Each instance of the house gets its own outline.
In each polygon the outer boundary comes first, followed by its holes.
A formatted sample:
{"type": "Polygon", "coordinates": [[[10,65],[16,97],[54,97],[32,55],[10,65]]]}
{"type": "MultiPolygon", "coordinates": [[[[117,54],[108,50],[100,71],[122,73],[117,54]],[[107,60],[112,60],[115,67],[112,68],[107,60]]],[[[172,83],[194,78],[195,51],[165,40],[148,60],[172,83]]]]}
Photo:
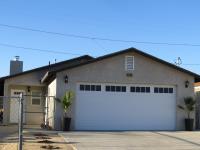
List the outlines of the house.
{"type": "MultiPolygon", "coordinates": [[[[11,95],[16,91],[17,94],[21,92],[30,93],[37,96],[31,96],[26,98],[25,123],[30,124],[36,124],[41,122],[47,118],[50,125],[57,130],[61,129],[61,123],[63,112],[62,106],[60,102],[56,100],[42,99],[41,95],[47,95],[54,96],[61,99],[67,90],[71,90],[76,94],[72,105],[68,113],[72,118],[71,130],[76,130],[180,130],[184,129],[184,122],[185,114],[177,108],[177,104],[183,103],[183,98],[187,96],[194,96],[194,88],[193,84],[200,81],[200,76],[192,72],[179,67],[160,59],[134,48],[129,48],[118,52],[95,58],[88,56],[84,56],[52,65],[39,68],[9,76],[0,79],[4,92],[4,96],[11,95]],[[40,112],[45,112],[45,116],[40,118],[39,115],[40,112]],[[38,104],[43,103],[40,108],[32,104],[38,104]],[[48,110],[44,110],[44,106],[48,106],[48,110]]],[[[12,119],[14,114],[10,108],[12,102],[4,100],[4,124],[12,123],[12,119]]]]}
{"type": "Polygon", "coordinates": [[[195,93],[200,92],[200,82],[196,82],[198,83],[194,83],[194,87],[195,93]]]}
{"type": "Polygon", "coordinates": [[[195,113],[196,117],[195,116],[196,122],[196,128],[199,129],[200,129],[200,82],[196,82],[195,84],[194,82],[194,89],[195,93],[196,105],[195,113]]]}
{"type": "MultiPolygon", "coordinates": [[[[41,78],[47,73],[45,72],[52,71],[57,69],[61,69],[64,67],[70,66],[82,63],[91,59],[93,58],[85,54],[85,56],[78,57],[74,59],[72,59],[58,63],[49,65],[34,69],[22,72],[22,67],[23,67],[22,63],[19,59],[18,56],[15,60],[11,60],[10,65],[10,74],[11,75],[0,78],[0,92],[1,96],[9,97],[10,96],[15,97],[19,96],[20,93],[24,93],[26,95],[35,95],[33,96],[28,96],[24,97],[25,106],[24,109],[24,123],[29,124],[35,125],[39,125],[44,122],[45,116],[45,105],[46,97],[44,97],[44,95],[48,94],[47,90],[47,85],[41,83],[41,78]],[[40,96],[43,95],[42,97],[40,96]]],[[[3,109],[4,110],[3,117],[3,123],[6,124],[10,124],[17,123],[18,121],[18,112],[19,108],[18,101],[14,98],[4,98],[4,102],[3,109]]]]}

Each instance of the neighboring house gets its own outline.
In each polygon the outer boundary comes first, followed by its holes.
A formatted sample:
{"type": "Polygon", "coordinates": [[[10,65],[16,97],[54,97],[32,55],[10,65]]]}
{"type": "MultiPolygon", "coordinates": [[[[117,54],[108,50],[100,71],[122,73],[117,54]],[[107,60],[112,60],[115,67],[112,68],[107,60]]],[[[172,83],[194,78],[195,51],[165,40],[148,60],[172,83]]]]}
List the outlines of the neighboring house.
{"type": "MultiPolygon", "coordinates": [[[[63,67],[76,65],[92,59],[92,57],[86,55],[81,57],[80,57],[61,62],[54,64],[49,65],[34,69],[27,71],[21,72],[23,67],[22,62],[17,59],[10,62],[10,76],[8,76],[0,78],[0,94],[6,97],[12,96],[16,97],[17,96],[22,92],[26,95],[35,95],[33,96],[28,96],[24,97],[25,99],[25,104],[24,111],[25,113],[24,118],[24,122],[27,124],[40,124],[44,122],[45,102],[45,97],[41,97],[40,95],[48,95],[47,89],[47,85],[41,83],[41,79],[45,74],[45,73],[49,71],[53,71],[57,69],[62,69],[63,67]]],[[[18,113],[19,105],[16,99],[14,98],[8,99],[10,98],[4,98],[4,104],[3,109],[4,107],[3,123],[6,124],[13,123],[17,123],[18,121],[18,113]]]]}
{"type": "Polygon", "coordinates": [[[194,83],[195,98],[196,100],[196,108],[195,113],[196,111],[196,118],[195,116],[196,120],[196,128],[199,129],[200,129],[200,82],[198,82],[194,83]]]}
{"type": "Polygon", "coordinates": [[[194,83],[194,87],[195,93],[200,92],[200,82],[196,82],[198,83],[194,83]]]}
{"type": "MultiPolygon", "coordinates": [[[[40,91],[44,95],[50,95],[61,99],[67,90],[74,91],[75,97],[69,113],[72,118],[71,130],[76,130],[180,130],[184,129],[184,123],[185,113],[178,109],[177,104],[183,103],[183,98],[187,96],[194,96],[194,88],[193,84],[200,81],[200,76],[194,73],[179,67],[141,51],[134,48],[130,48],[125,50],[110,54],[101,57],[93,58],[89,56],[85,56],[73,59],[60,64],[59,63],[10,76],[5,77],[0,79],[4,87],[4,95],[8,95],[12,94],[12,89],[17,90],[24,90],[24,92],[40,91]],[[79,60],[84,59],[84,61],[79,60]]],[[[48,102],[48,115],[50,115],[49,121],[50,125],[57,130],[61,129],[61,123],[63,111],[60,101],[52,100],[48,102]]],[[[4,101],[4,124],[9,123],[9,119],[13,116],[9,101],[4,101]]],[[[40,122],[38,116],[25,116],[25,122],[30,124],[40,122]]],[[[32,107],[29,103],[30,99],[26,99],[26,110],[31,111],[32,107]]]]}

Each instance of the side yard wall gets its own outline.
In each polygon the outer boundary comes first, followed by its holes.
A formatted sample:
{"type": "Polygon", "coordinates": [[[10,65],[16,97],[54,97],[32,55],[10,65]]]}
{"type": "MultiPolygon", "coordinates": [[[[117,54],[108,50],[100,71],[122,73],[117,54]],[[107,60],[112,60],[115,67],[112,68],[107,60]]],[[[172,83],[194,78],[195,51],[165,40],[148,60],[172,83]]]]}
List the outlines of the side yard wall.
{"type": "Polygon", "coordinates": [[[55,111],[56,103],[54,98],[50,96],[55,96],[56,98],[56,93],[57,81],[55,78],[51,83],[50,85],[49,83],[48,90],[48,96],[49,96],[51,97],[47,98],[46,105],[48,108],[48,116],[47,118],[50,126],[54,128],[55,126],[54,127],[55,119],[54,121],[55,117],[54,119],[55,111]]]}

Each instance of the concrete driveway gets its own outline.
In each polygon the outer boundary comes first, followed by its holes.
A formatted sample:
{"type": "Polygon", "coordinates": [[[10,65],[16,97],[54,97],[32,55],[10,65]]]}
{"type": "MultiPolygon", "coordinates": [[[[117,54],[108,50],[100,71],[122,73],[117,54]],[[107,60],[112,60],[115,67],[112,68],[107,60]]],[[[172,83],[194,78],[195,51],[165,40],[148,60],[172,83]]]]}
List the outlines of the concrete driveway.
{"type": "Polygon", "coordinates": [[[200,132],[144,132],[138,131],[139,132],[134,131],[132,132],[127,131],[129,132],[69,132],[61,133],[61,135],[65,137],[66,141],[67,141],[71,144],[72,144],[79,150],[200,150],[200,132]]]}

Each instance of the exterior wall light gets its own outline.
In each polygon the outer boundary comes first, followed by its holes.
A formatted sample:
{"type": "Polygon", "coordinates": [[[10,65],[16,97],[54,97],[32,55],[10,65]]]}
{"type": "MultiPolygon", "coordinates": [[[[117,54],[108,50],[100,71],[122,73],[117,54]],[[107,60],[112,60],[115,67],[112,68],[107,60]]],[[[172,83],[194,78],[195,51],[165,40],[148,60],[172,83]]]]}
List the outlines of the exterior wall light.
{"type": "Polygon", "coordinates": [[[31,91],[31,87],[29,86],[27,86],[27,91],[30,92],[31,91]]]}
{"type": "Polygon", "coordinates": [[[68,78],[67,74],[64,78],[64,82],[67,83],[68,83],[68,78]]]}
{"type": "Polygon", "coordinates": [[[185,82],[185,88],[188,88],[190,83],[188,80],[186,81],[185,82]]]}

